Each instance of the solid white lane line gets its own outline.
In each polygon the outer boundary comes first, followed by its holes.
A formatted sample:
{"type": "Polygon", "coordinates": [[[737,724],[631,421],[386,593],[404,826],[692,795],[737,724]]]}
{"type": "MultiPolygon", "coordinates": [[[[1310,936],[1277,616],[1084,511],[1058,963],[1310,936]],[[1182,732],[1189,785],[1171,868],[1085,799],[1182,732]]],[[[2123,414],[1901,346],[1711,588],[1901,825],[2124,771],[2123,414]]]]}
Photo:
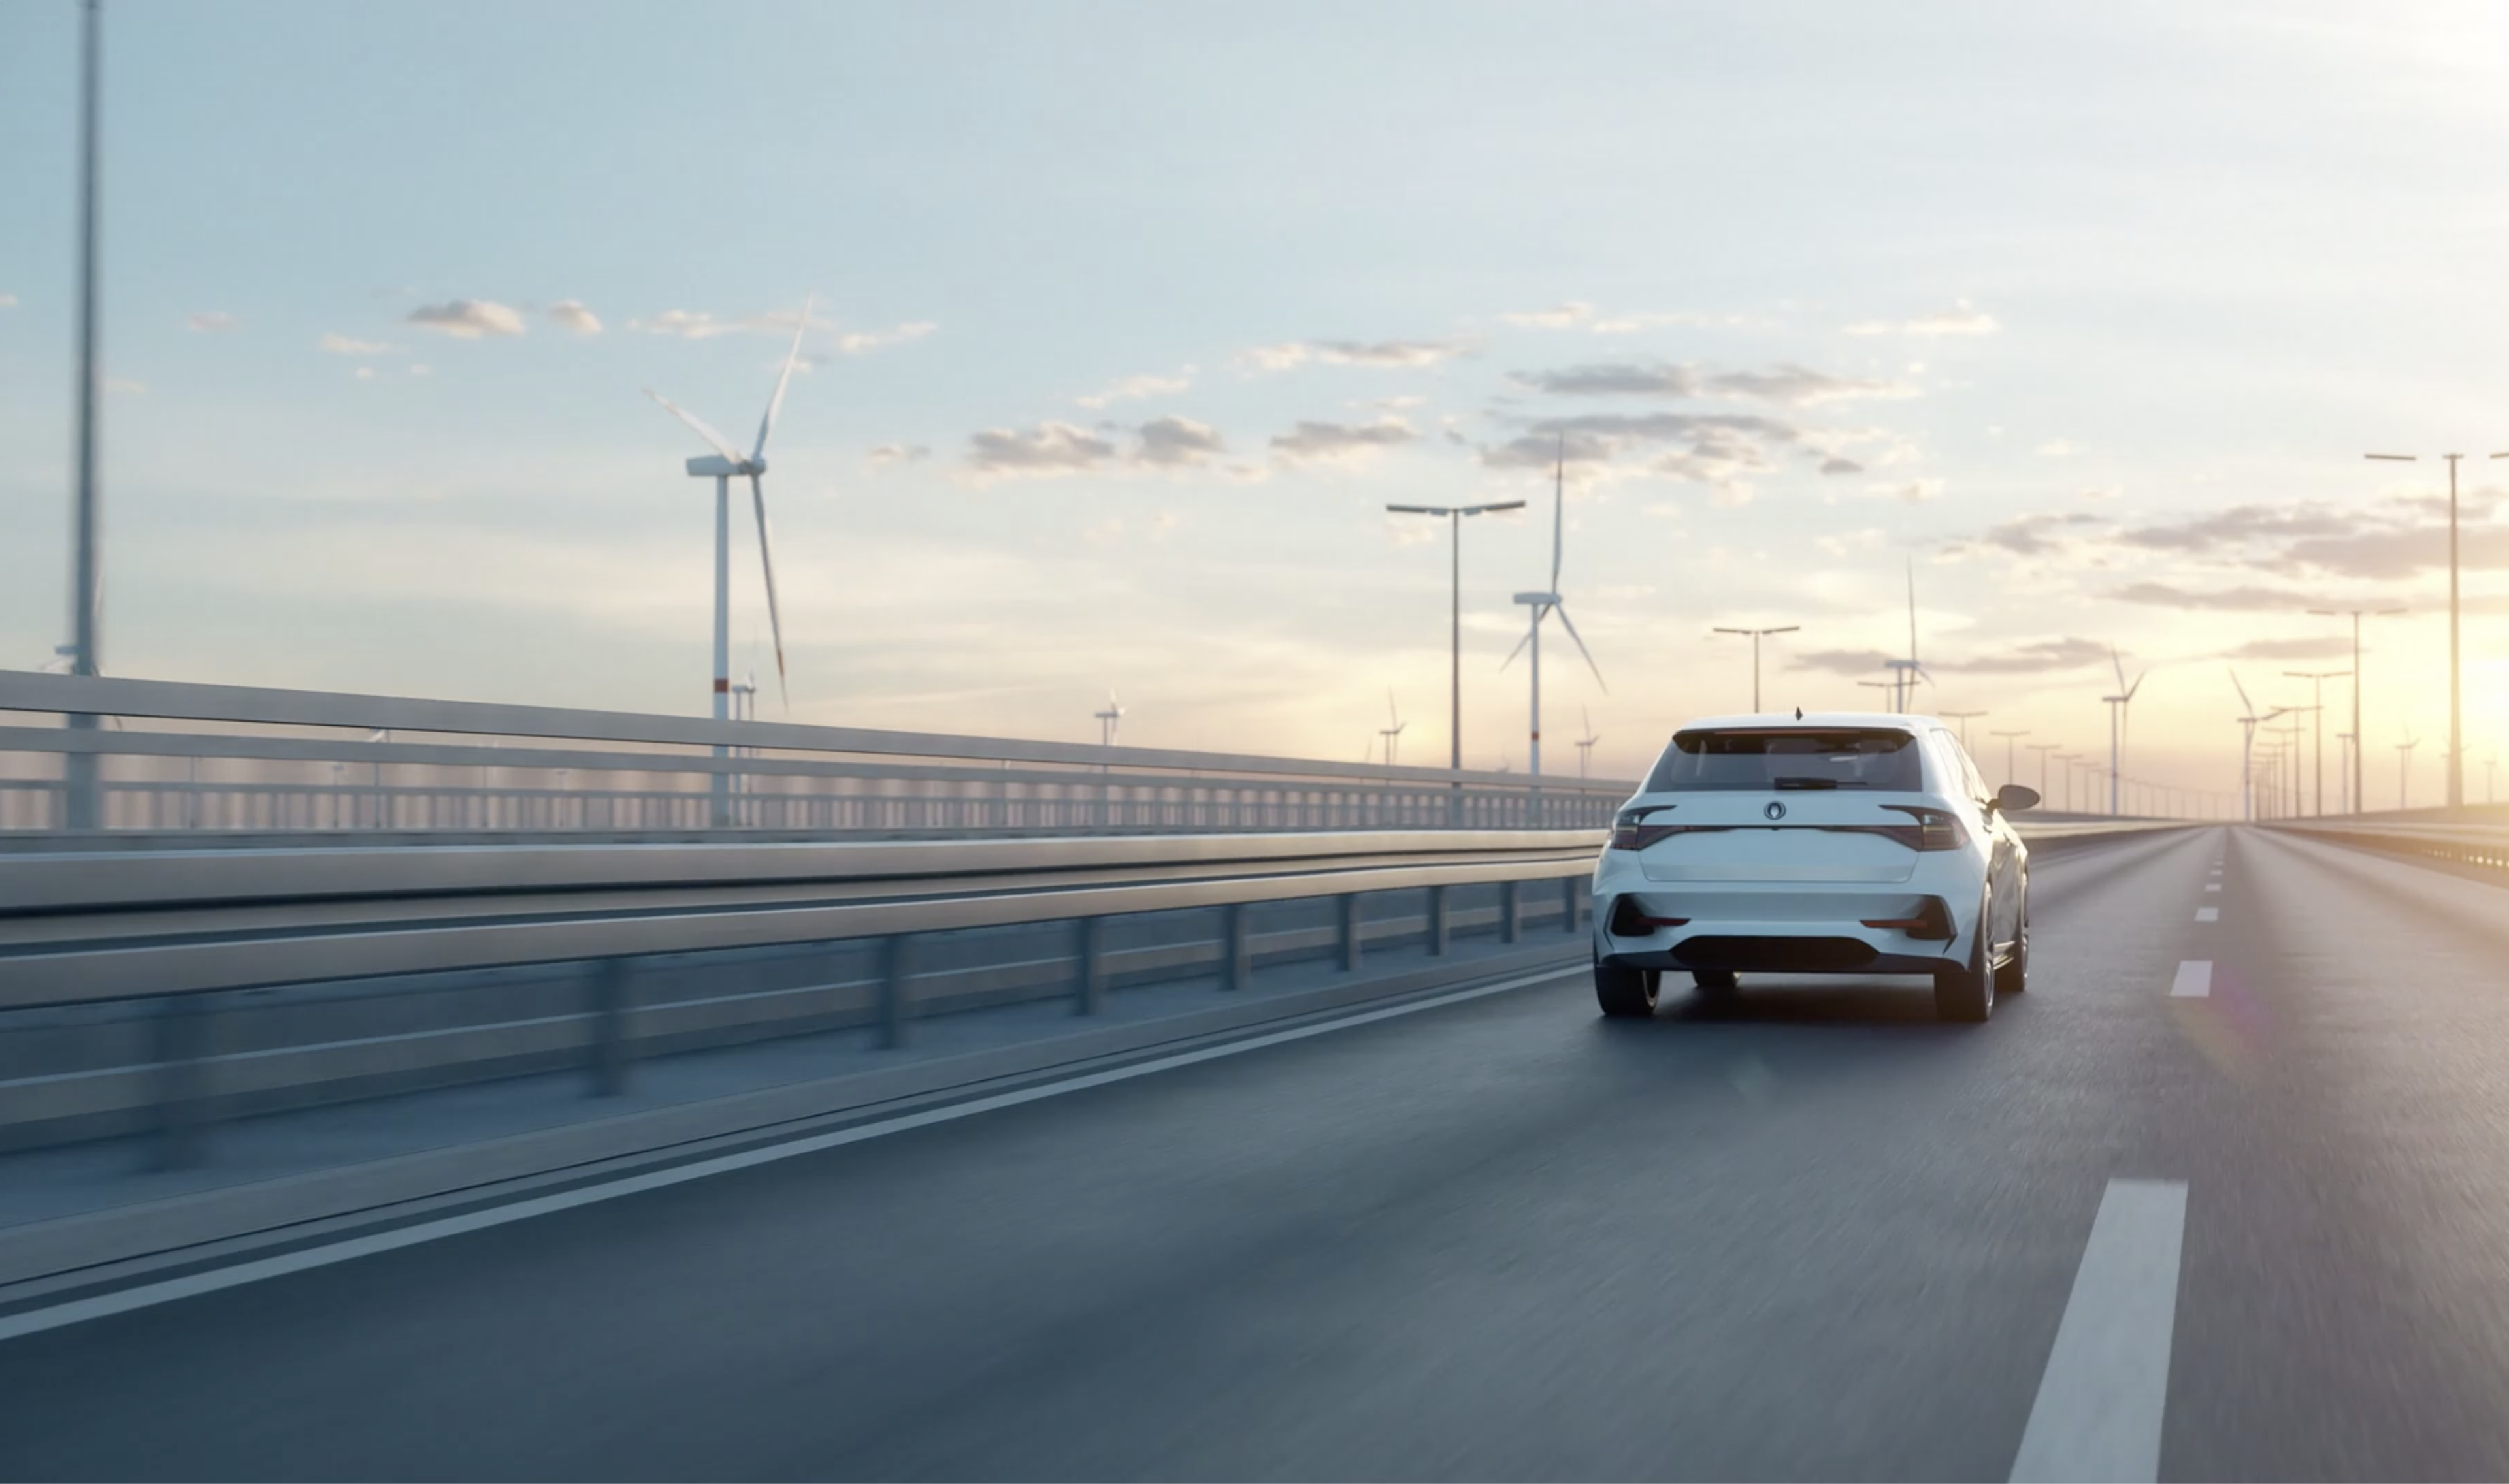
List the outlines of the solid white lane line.
{"type": "Polygon", "coordinates": [[[2172,997],[2208,997],[2212,976],[2212,962],[2208,960],[2181,961],[2178,967],[2169,992],[2172,997]]]}
{"type": "Polygon", "coordinates": [[[2218,892],[2222,889],[2220,883],[2207,883],[2203,889],[2207,892],[2218,892]]]}
{"type": "Polygon", "coordinates": [[[1554,970],[1141,1062],[611,1181],[90,1297],[0,1317],[0,1342],[110,1316],[768,1164],[1067,1094],[1472,1000],[1559,979],[1554,970]]]}
{"type": "Polygon", "coordinates": [[[2199,923],[2217,921],[2219,917],[2219,908],[2205,907],[2196,910],[2194,920],[2199,923]]]}
{"type": "Polygon", "coordinates": [[[2187,1185],[2182,1181],[2112,1179],[2104,1192],[2010,1475],[2013,1481],[2156,1480],[2186,1212],[2187,1185]]]}

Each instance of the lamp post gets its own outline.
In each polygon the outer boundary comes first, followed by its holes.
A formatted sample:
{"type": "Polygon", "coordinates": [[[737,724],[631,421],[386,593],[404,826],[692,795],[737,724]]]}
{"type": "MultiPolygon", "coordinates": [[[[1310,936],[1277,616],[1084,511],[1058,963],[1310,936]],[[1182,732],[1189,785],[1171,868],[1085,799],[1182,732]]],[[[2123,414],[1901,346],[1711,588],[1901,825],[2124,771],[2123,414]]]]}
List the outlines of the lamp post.
{"type": "Polygon", "coordinates": [[[1753,712],[1758,713],[1761,709],[1760,640],[1764,636],[1795,632],[1799,631],[1799,624],[1765,628],[1714,627],[1713,633],[1749,636],[1752,640],[1753,712]]]}
{"type": "MultiPolygon", "coordinates": [[[[76,411],[70,674],[99,676],[101,552],[95,464],[98,378],[96,366],[97,150],[100,58],[100,0],[86,0],[82,8],[82,71],[81,75],[79,295],[76,411]]],[[[101,827],[98,755],[75,750],[64,757],[64,825],[72,830],[101,827]]],[[[81,730],[95,729],[100,719],[90,712],[67,714],[66,726],[81,730]]]]}
{"type": "Polygon", "coordinates": [[[2028,749],[2040,754],[2041,773],[2041,782],[2039,791],[2043,800],[2047,793],[2047,765],[2049,754],[2064,744],[2058,743],[2027,743],[2028,749]]]}
{"type": "Polygon", "coordinates": [[[2323,817],[2323,760],[2322,756],[2323,730],[2322,685],[2323,679],[2347,677],[2351,672],[2346,671],[2327,672],[2283,672],[2285,677],[2310,679],[2313,686],[2312,697],[2314,704],[2306,709],[2312,713],[2314,729],[2312,748],[2314,760],[2314,784],[2313,814],[2323,817]]]}
{"type": "Polygon", "coordinates": [[[2007,739],[2007,757],[2006,783],[2014,782],[2014,739],[2031,733],[2030,728],[2011,730],[1995,730],[1990,734],[2007,739]]]}
{"type": "MultiPolygon", "coordinates": [[[[2466,455],[2452,453],[2440,456],[2449,465],[2449,571],[2450,575],[2449,653],[2450,729],[2446,774],[2446,804],[2453,808],[2463,803],[2461,753],[2462,746],[2461,683],[2459,639],[2460,619],[2459,586],[2457,464],[2466,455]]],[[[2415,462],[2418,456],[2372,454],[2366,458],[2387,462],[2415,462]]],[[[2509,458],[2509,453],[2493,453],[2491,459],[2509,458]]]]}
{"type": "Polygon", "coordinates": [[[1460,694],[1460,526],[1463,518],[1498,511],[1522,508],[1526,502],[1520,500],[1460,506],[1437,506],[1390,503],[1385,508],[1390,512],[1427,515],[1450,519],[1450,566],[1451,577],[1450,619],[1450,770],[1461,771],[1460,694]]]}
{"type": "Polygon", "coordinates": [[[1982,710],[1958,712],[1944,711],[1936,712],[1938,716],[1959,721],[1961,724],[1960,736],[1964,751],[1969,746],[1966,725],[1967,720],[1988,716],[1989,712],[1982,710]]]}
{"type": "Polygon", "coordinates": [[[2354,739],[2350,796],[2355,813],[2366,807],[2362,777],[2361,720],[2362,653],[2359,623],[2364,615],[2386,616],[2403,614],[2407,610],[2401,607],[2377,610],[2307,610],[2312,616],[2349,616],[2351,620],[2353,655],[2351,677],[2354,681],[2351,712],[2352,731],[2354,739]]]}

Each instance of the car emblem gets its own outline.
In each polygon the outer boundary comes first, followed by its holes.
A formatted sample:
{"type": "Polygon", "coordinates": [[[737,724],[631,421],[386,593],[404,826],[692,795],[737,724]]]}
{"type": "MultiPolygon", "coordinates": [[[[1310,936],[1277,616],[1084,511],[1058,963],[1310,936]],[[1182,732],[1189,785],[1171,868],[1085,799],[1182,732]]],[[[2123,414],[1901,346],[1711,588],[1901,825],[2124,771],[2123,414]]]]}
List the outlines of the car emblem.
{"type": "Polygon", "coordinates": [[[1787,812],[1785,805],[1781,802],[1773,801],[1766,805],[1764,812],[1766,818],[1772,821],[1781,820],[1787,812]]]}

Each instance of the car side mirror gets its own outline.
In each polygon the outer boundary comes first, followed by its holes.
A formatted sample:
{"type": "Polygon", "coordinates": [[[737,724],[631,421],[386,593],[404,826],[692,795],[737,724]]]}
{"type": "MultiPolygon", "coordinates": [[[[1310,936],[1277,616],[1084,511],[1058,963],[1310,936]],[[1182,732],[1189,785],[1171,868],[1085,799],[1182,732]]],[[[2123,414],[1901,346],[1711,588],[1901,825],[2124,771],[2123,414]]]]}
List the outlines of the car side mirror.
{"type": "Polygon", "coordinates": [[[1995,801],[1999,809],[2006,813],[2028,810],[2036,807],[2041,802],[2041,797],[2036,790],[2016,784],[2006,784],[1998,791],[1995,801]]]}

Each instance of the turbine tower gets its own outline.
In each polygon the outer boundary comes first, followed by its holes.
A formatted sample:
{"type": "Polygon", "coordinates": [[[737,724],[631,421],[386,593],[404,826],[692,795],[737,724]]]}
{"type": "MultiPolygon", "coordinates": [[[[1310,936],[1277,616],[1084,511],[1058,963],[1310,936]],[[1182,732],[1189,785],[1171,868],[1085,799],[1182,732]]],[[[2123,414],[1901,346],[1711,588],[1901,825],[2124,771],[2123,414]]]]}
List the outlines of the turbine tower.
{"type": "Polygon", "coordinates": [[[1932,684],[1931,675],[1925,671],[1918,656],[1917,615],[1913,580],[1913,557],[1907,560],[1907,584],[1909,638],[1909,654],[1904,660],[1887,660],[1886,664],[1893,673],[1893,712],[1907,714],[1912,703],[1915,684],[1920,679],[1932,684]]]}
{"type": "Polygon", "coordinates": [[[2228,672],[2241,701],[2244,715],[2234,719],[2243,726],[2242,749],[2242,781],[2243,820],[2254,820],[2253,792],[2251,763],[2255,732],[2261,724],[2284,714],[2284,709],[2279,708],[2259,716],[2233,669],[2228,672]]]}
{"type": "Polygon", "coordinates": [[[1581,718],[1584,723],[1584,734],[1576,744],[1580,752],[1579,776],[1582,781],[1589,776],[1592,748],[1602,739],[1592,731],[1591,716],[1587,709],[1581,706],[1581,718]]]}
{"type": "MultiPolygon", "coordinates": [[[[716,484],[712,718],[728,721],[731,692],[729,649],[729,487],[731,477],[746,477],[751,490],[781,698],[790,706],[768,519],[763,499],[763,476],[768,467],[764,451],[783,399],[809,321],[810,302],[806,298],[801,320],[750,452],[744,456],[711,427],[650,389],[645,393],[693,431],[716,451],[713,455],[687,459],[685,467],[692,477],[712,478],[716,484]]],[[[715,775],[716,822],[728,823],[729,774],[715,775]]],[[[727,754],[720,744],[712,750],[719,759],[727,754]]]]}
{"type": "Polygon", "coordinates": [[[2149,671],[2149,666],[2140,672],[2131,686],[2126,683],[2122,670],[2121,657],[2113,645],[2112,653],[2118,692],[2102,698],[2112,709],[2112,753],[2110,772],[2112,817],[2119,813],[2119,763],[2124,715],[2149,671]]]}
{"type": "Polygon", "coordinates": [[[1515,593],[1514,602],[1529,607],[1527,635],[1502,664],[1503,671],[1517,655],[1530,649],[1529,773],[1538,780],[1541,774],[1541,711],[1540,633],[1545,618],[1554,613],[1607,694],[1608,686],[1575,628],[1558,591],[1564,523],[1564,439],[1563,435],[1554,476],[1554,548],[1549,591],[1515,593]]]}
{"type": "Polygon", "coordinates": [[[1116,743],[1120,720],[1128,711],[1118,703],[1114,692],[1110,689],[1107,709],[1092,714],[1102,724],[1102,746],[1112,747],[1116,743]]]}
{"type": "Polygon", "coordinates": [[[2409,799],[2410,767],[2413,751],[2418,746],[2419,738],[2415,738],[2409,728],[2407,735],[2408,740],[2394,745],[2399,753],[2400,769],[2399,784],[2399,811],[2410,808],[2409,799]]]}
{"type": "Polygon", "coordinates": [[[1390,723],[1387,727],[1379,729],[1378,735],[1384,739],[1385,763],[1389,766],[1395,765],[1397,761],[1399,736],[1407,724],[1400,717],[1393,693],[1389,688],[1388,695],[1389,719],[1390,723]]]}

